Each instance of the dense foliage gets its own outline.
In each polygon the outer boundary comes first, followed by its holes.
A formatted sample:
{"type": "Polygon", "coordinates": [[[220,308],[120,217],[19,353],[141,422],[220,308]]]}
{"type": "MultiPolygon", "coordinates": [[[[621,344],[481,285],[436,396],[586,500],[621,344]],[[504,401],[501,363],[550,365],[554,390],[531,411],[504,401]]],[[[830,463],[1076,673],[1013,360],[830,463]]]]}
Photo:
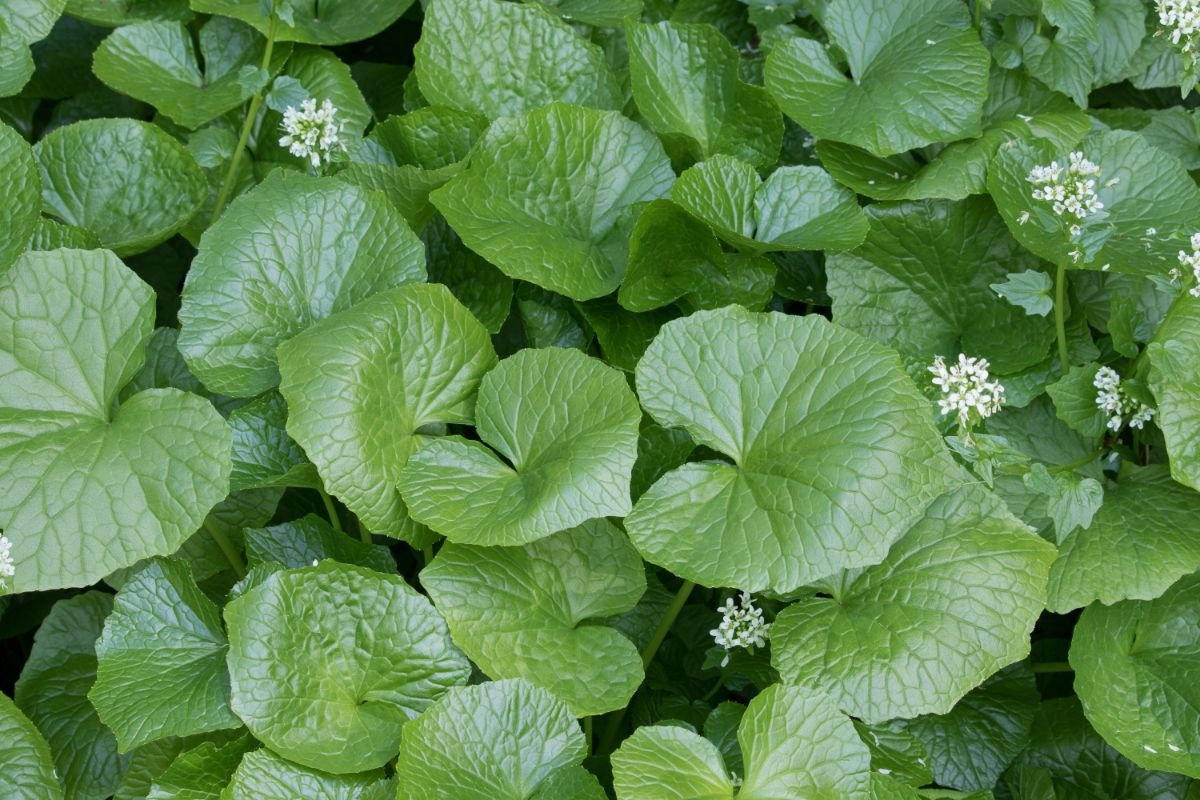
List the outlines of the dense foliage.
{"type": "Polygon", "coordinates": [[[1200,796],[1200,139],[1196,94],[1200,0],[71,0],[0,0],[0,795],[7,800],[907,800],[1197,800],[1200,796]]]}

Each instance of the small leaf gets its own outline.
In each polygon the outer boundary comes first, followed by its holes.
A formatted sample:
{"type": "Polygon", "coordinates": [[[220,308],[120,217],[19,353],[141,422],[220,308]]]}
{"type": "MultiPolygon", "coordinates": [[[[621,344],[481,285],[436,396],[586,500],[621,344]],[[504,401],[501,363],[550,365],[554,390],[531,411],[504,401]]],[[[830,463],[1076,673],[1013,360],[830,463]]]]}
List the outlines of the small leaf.
{"type": "Polygon", "coordinates": [[[1044,272],[1035,270],[1027,270],[1020,273],[1008,273],[1006,282],[991,284],[991,288],[1011,304],[1024,309],[1027,315],[1047,316],[1053,309],[1054,303],[1051,293],[1053,282],[1050,276],[1044,272]]]}
{"type": "Polygon", "coordinates": [[[1096,405],[1097,389],[1094,384],[1095,376],[1100,366],[1095,361],[1084,364],[1072,366],[1065,375],[1046,387],[1046,391],[1054,403],[1056,415],[1074,430],[1086,437],[1095,438],[1102,436],[1107,430],[1108,416],[1096,405]]]}

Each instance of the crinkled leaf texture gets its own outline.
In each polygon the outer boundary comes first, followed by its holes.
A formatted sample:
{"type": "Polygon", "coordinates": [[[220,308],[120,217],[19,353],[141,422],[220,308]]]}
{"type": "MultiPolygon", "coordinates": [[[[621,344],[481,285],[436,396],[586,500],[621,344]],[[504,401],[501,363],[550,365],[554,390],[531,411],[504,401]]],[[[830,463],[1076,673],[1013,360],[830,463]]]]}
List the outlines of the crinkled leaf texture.
{"type": "Polygon", "coordinates": [[[7,125],[0,124],[0,173],[5,176],[5,192],[0,201],[0,230],[4,230],[4,237],[0,241],[0,273],[4,272],[25,249],[38,226],[41,213],[41,181],[37,163],[30,146],[17,132],[7,125]]]}
{"type": "Polygon", "coordinates": [[[155,559],[135,574],[118,592],[113,609],[95,646],[98,660],[97,680],[88,696],[103,721],[113,731],[122,751],[168,736],[182,736],[241,726],[229,707],[229,678],[225,660],[228,647],[218,606],[199,590],[185,561],[155,559]]]}
{"type": "Polygon", "coordinates": [[[1200,576],[1192,575],[1182,578],[1158,598],[1148,601],[1127,600],[1108,607],[1094,603],[1081,614],[1071,645],[1070,662],[1076,673],[1075,687],[1089,721],[1110,745],[1141,766],[1200,778],[1200,576]]]}
{"type": "Polygon", "coordinates": [[[286,568],[301,568],[326,559],[364,567],[388,574],[396,572],[395,558],[385,546],[364,543],[332,528],[324,519],[313,514],[309,514],[299,519],[264,528],[245,528],[245,541],[247,559],[251,565],[275,562],[286,568]]]}
{"type": "Polygon", "coordinates": [[[623,373],[572,348],[524,349],[501,362],[481,380],[476,408],[476,428],[482,442],[455,436],[432,438],[411,456],[401,475],[399,488],[414,518],[455,542],[488,546],[525,544],[602,516],[623,516],[631,510],[630,483],[637,450],[640,409],[623,373]]]}
{"type": "Polygon", "coordinates": [[[1200,305],[1194,297],[1184,294],[1175,301],[1146,349],[1151,365],[1149,385],[1158,404],[1155,422],[1161,429],[1169,456],[1171,477],[1185,485],[1200,491],[1200,436],[1195,435],[1200,428],[1200,305]]]}
{"type": "MultiPolygon", "coordinates": [[[[661,144],[650,132],[620,114],[555,103],[522,116],[496,120],[475,147],[468,168],[429,196],[466,245],[511,277],[528,281],[578,301],[608,295],[618,287],[626,268],[630,233],[637,204],[664,196],[675,178],[661,144]]],[[[513,6],[534,11],[532,6],[513,6]]]]}
{"type": "Polygon", "coordinates": [[[518,678],[453,689],[406,729],[396,766],[400,776],[397,800],[598,800],[604,795],[595,779],[580,766],[587,753],[583,732],[564,703],[549,692],[518,678]]]}
{"type": "Polygon", "coordinates": [[[419,284],[387,290],[350,309],[330,317],[279,348],[282,393],[290,405],[287,430],[312,457],[329,491],[341,499],[370,529],[395,537],[406,537],[412,525],[397,486],[411,454],[433,437],[430,428],[450,423],[471,424],[475,422],[475,398],[482,377],[498,362],[487,331],[444,286],[419,284]]]}
{"type": "Polygon", "coordinates": [[[275,0],[266,4],[257,0],[190,0],[191,8],[198,12],[227,16],[247,22],[265,35],[271,30],[270,13],[273,3],[285,8],[287,21],[275,27],[276,40],[328,45],[344,44],[368,38],[382,31],[399,18],[411,4],[411,0],[323,0],[319,3],[311,3],[304,0],[275,0]]]}
{"type": "Polygon", "coordinates": [[[35,145],[34,151],[39,163],[44,211],[62,221],[92,231],[104,246],[123,256],[145,252],[178,232],[199,209],[208,191],[208,182],[192,154],[178,141],[154,125],[130,119],[96,119],[79,122],[53,130],[35,145]]]}
{"type": "Polygon", "coordinates": [[[299,797],[308,800],[394,800],[396,794],[395,781],[386,777],[381,769],[344,775],[332,774],[290,762],[264,748],[246,754],[220,800],[294,800],[299,797]]]}
{"type": "Polygon", "coordinates": [[[398,577],[327,560],[314,567],[275,573],[225,606],[230,644],[228,660],[232,686],[232,708],[258,739],[283,756],[302,765],[339,774],[365,771],[383,766],[397,754],[404,724],[427,708],[450,687],[464,683],[470,672],[466,659],[453,645],[444,621],[428,601],[398,577]]]}
{"type": "Polygon", "coordinates": [[[278,169],[257,187],[236,199],[205,234],[187,275],[179,317],[182,327],[178,345],[190,368],[210,390],[238,397],[251,397],[275,386],[279,380],[276,347],[328,316],[348,308],[385,289],[426,279],[423,246],[395,209],[379,194],[332,179],[313,178],[278,169]]]}
{"type": "Polygon", "coordinates": [[[824,8],[821,20],[832,42],[844,52],[852,77],[848,77],[835,65],[825,47],[814,39],[794,37],[773,47],[766,63],[766,84],[784,112],[815,136],[862,147],[877,156],[888,156],[920,146],[980,135],[982,107],[986,96],[989,58],[975,29],[971,27],[966,6],[955,0],[831,0],[824,8]]]}
{"type": "Polygon", "coordinates": [[[235,491],[273,487],[319,488],[321,484],[315,468],[308,460],[299,445],[287,434],[286,423],[289,415],[287,404],[278,392],[270,391],[233,411],[228,419],[233,438],[232,454],[231,489],[235,491]]]}
{"type": "MultiPolygon", "coordinates": [[[[738,739],[745,762],[745,774],[736,795],[739,800],[775,800],[779,798],[820,797],[866,800],[870,795],[870,755],[849,719],[824,695],[808,687],[775,685],[762,692],[749,703],[738,729],[738,739]]],[[[639,728],[613,755],[614,787],[619,800],[723,800],[734,798],[734,784],[716,745],[681,727],[651,726],[639,728]]]]}
{"type": "Polygon", "coordinates": [[[17,570],[11,584],[17,592],[89,585],[115,570],[151,556],[173,553],[201,524],[209,510],[227,495],[231,438],[228,426],[207,400],[175,389],[148,389],[116,403],[119,391],[140,368],[153,317],[153,293],[109,251],[58,250],[26,253],[0,280],[0,526],[12,543],[17,570]]]}
{"type": "Polygon", "coordinates": [[[421,574],[421,582],[448,623],[454,640],[480,669],[495,679],[523,678],[563,699],[576,717],[597,715],[625,707],[645,677],[638,648],[620,633],[596,620],[632,610],[647,587],[642,562],[622,531],[606,520],[596,520],[521,547],[477,547],[447,543],[421,574]]]}
{"type": "Polygon", "coordinates": [[[697,314],[665,324],[637,367],[637,390],[643,406],[663,427],[683,427],[693,439],[729,459],[688,463],[662,477],[643,495],[625,522],[632,541],[646,559],[703,585],[789,592],[841,569],[871,565],[884,559],[892,542],[921,517],[929,503],[960,478],[931,421],[929,405],[903,371],[894,352],[819,317],[753,313],[733,306],[697,314]]]}
{"type": "Polygon", "coordinates": [[[796,602],[779,614],[771,630],[772,662],[786,681],[817,684],[827,689],[839,707],[868,722],[950,711],[962,697],[999,669],[1029,654],[1029,635],[1043,607],[1048,570],[1056,552],[1053,547],[1008,512],[1003,502],[977,485],[966,485],[942,496],[899,538],[881,565],[845,572],[817,584],[825,594],[796,602]]]}
{"type": "Polygon", "coordinates": [[[42,734],[37,728],[6,695],[0,693],[0,739],[4,744],[0,746],[0,771],[5,775],[5,781],[10,800],[62,800],[63,794],[56,774],[50,748],[42,734]]]}

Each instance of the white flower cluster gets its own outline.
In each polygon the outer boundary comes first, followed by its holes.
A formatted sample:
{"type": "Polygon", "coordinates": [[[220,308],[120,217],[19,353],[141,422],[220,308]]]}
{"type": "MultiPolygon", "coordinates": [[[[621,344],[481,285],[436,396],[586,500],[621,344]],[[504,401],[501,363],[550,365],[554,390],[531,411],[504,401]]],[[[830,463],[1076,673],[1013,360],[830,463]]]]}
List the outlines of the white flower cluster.
{"type": "MultiPolygon", "coordinates": [[[[726,599],[725,604],[718,609],[722,615],[722,620],[716,629],[709,630],[714,642],[728,651],[737,648],[747,648],[762,647],[766,645],[770,624],[764,621],[762,610],[756,607],[750,594],[746,592],[741,592],[737,602],[732,598],[726,599]]],[[[727,666],[729,659],[727,655],[723,660],[721,666],[727,666]]]]}
{"type": "Polygon", "coordinates": [[[1120,375],[1110,367],[1103,366],[1098,369],[1092,384],[1097,388],[1096,405],[1109,416],[1107,427],[1113,431],[1119,431],[1128,416],[1130,428],[1141,429],[1155,415],[1156,411],[1130,396],[1120,385],[1120,375]]]}
{"type": "Polygon", "coordinates": [[[322,160],[329,161],[334,148],[345,148],[339,138],[344,123],[336,122],[337,108],[328,100],[324,100],[319,109],[315,99],[310,98],[302,102],[300,109],[290,106],[285,110],[282,125],[285,135],[280,138],[279,144],[288,148],[293,155],[309,159],[313,167],[321,167],[322,160]]]}
{"type": "Polygon", "coordinates": [[[1174,45],[1178,46],[1183,53],[1190,55],[1193,61],[1200,59],[1200,0],[1157,0],[1157,10],[1160,23],[1174,45]]]}
{"type": "Polygon", "coordinates": [[[1190,289],[1190,294],[1196,297],[1200,297],[1200,232],[1192,234],[1190,241],[1192,252],[1190,253],[1184,250],[1180,250],[1178,255],[1179,263],[1184,267],[1191,269],[1197,284],[1190,289]]]}
{"type": "Polygon", "coordinates": [[[1066,167],[1053,160],[1048,166],[1037,166],[1030,171],[1027,180],[1036,187],[1032,193],[1033,200],[1051,203],[1054,213],[1059,216],[1072,216],[1076,219],[1082,220],[1104,207],[1096,195],[1096,181],[1101,171],[1099,165],[1085,158],[1081,152],[1070,152],[1066,167]]]}
{"type": "Polygon", "coordinates": [[[9,539],[0,533],[0,591],[4,590],[6,586],[6,579],[15,575],[15,565],[11,553],[11,543],[9,539]]]}
{"type": "Polygon", "coordinates": [[[928,371],[934,375],[932,383],[940,388],[944,396],[938,402],[942,415],[957,414],[960,425],[967,426],[972,420],[972,413],[978,414],[979,418],[986,419],[1001,409],[1005,401],[1005,389],[999,382],[989,381],[989,362],[983,358],[970,357],[960,353],[956,364],[948,366],[942,356],[936,356],[928,371]]]}

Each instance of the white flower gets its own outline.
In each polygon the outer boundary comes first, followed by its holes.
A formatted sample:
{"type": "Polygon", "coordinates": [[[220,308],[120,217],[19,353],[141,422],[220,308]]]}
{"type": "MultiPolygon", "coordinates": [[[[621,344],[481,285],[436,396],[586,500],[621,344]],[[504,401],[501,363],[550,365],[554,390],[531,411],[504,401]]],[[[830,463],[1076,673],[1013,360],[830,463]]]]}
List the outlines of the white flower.
{"type": "Polygon", "coordinates": [[[1114,432],[1120,430],[1128,415],[1130,428],[1141,429],[1155,415],[1156,410],[1131,397],[1120,385],[1120,375],[1110,367],[1102,366],[1097,371],[1092,384],[1098,390],[1095,402],[1098,407],[1109,416],[1107,427],[1114,432]]]}
{"type": "Polygon", "coordinates": [[[318,109],[315,99],[309,98],[301,103],[300,109],[290,106],[285,110],[282,125],[285,135],[280,138],[279,144],[288,148],[293,155],[308,159],[314,167],[320,167],[323,160],[328,162],[335,148],[345,149],[339,138],[344,123],[336,122],[337,108],[328,100],[324,100],[318,109]]]}
{"type": "Polygon", "coordinates": [[[1025,225],[1029,221],[1030,217],[1030,212],[1024,211],[1019,215],[1018,220],[1019,225],[1025,225]]]}
{"type": "Polygon", "coordinates": [[[1055,215],[1082,220],[1104,207],[1097,197],[1095,186],[1101,171],[1099,165],[1085,158],[1081,152],[1075,151],[1068,154],[1067,166],[1060,165],[1058,161],[1052,161],[1049,165],[1033,167],[1026,179],[1036,187],[1031,194],[1033,200],[1050,203],[1055,215]]]}
{"type": "Polygon", "coordinates": [[[1200,232],[1192,234],[1190,241],[1192,252],[1190,253],[1184,250],[1180,250],[1178,256],[1179,263],[1185,267],[1191,269],[1196,281],[1196,285],[1189,290],[1192,296],[1200,297],[1200,232]]]}
{"type": "Polygon", "coordinates": [[[1193,62],[1200,58],[1198,47],[1200,43],[1200,0],[1157,0],[1157,9],[1159,21],[1170,40],[1185,54],[1190,55],[1193,62]]]}
{"type": "Polygon", "coordinates": [[[1151,237],[1157,235],[1157,229],[1154,227],[1148,227],[1145,231],[1145,237],[1151,237]]]}
{"type": "Polygon", "coordinates": [[[0,533],[0,590],[4,590],[6,586],[6,579],[15,576],[15,565],[11,553],[11,541],[4,535],[0,533]]]}
{"type": "Polygon", "coordinates": [[[970,357],[960,353],[956,364],[948,367],[943,357],[938,355],[927,370],[934,375],[932,383],[940,388],[944,396],[938,402],[942,415],[957,414],[959,425],[966,426],[972,421],[973,413],[982,419],[986,419],[1001,409],[1005,401],[1005,389],[1000,383],[989,381],[989,363],[986,359],[970,357]]]}
{"type": "MultiPolygon", "coordinates": [[[[736,604],[733,598],[726,599],[724,605],[718,609],[722,615],[722,621],[716,628],[709,631],[717,645],[728,651],[737,648],[746,648],[763,647],[767,644],[767,637],[770,625],[764,621],[762,610],[756,607],[750,594],[742,591],[736,604]]],[[[723,660],[721,666],[726,666],[729,659],[727,655],[723,660]]]]}

